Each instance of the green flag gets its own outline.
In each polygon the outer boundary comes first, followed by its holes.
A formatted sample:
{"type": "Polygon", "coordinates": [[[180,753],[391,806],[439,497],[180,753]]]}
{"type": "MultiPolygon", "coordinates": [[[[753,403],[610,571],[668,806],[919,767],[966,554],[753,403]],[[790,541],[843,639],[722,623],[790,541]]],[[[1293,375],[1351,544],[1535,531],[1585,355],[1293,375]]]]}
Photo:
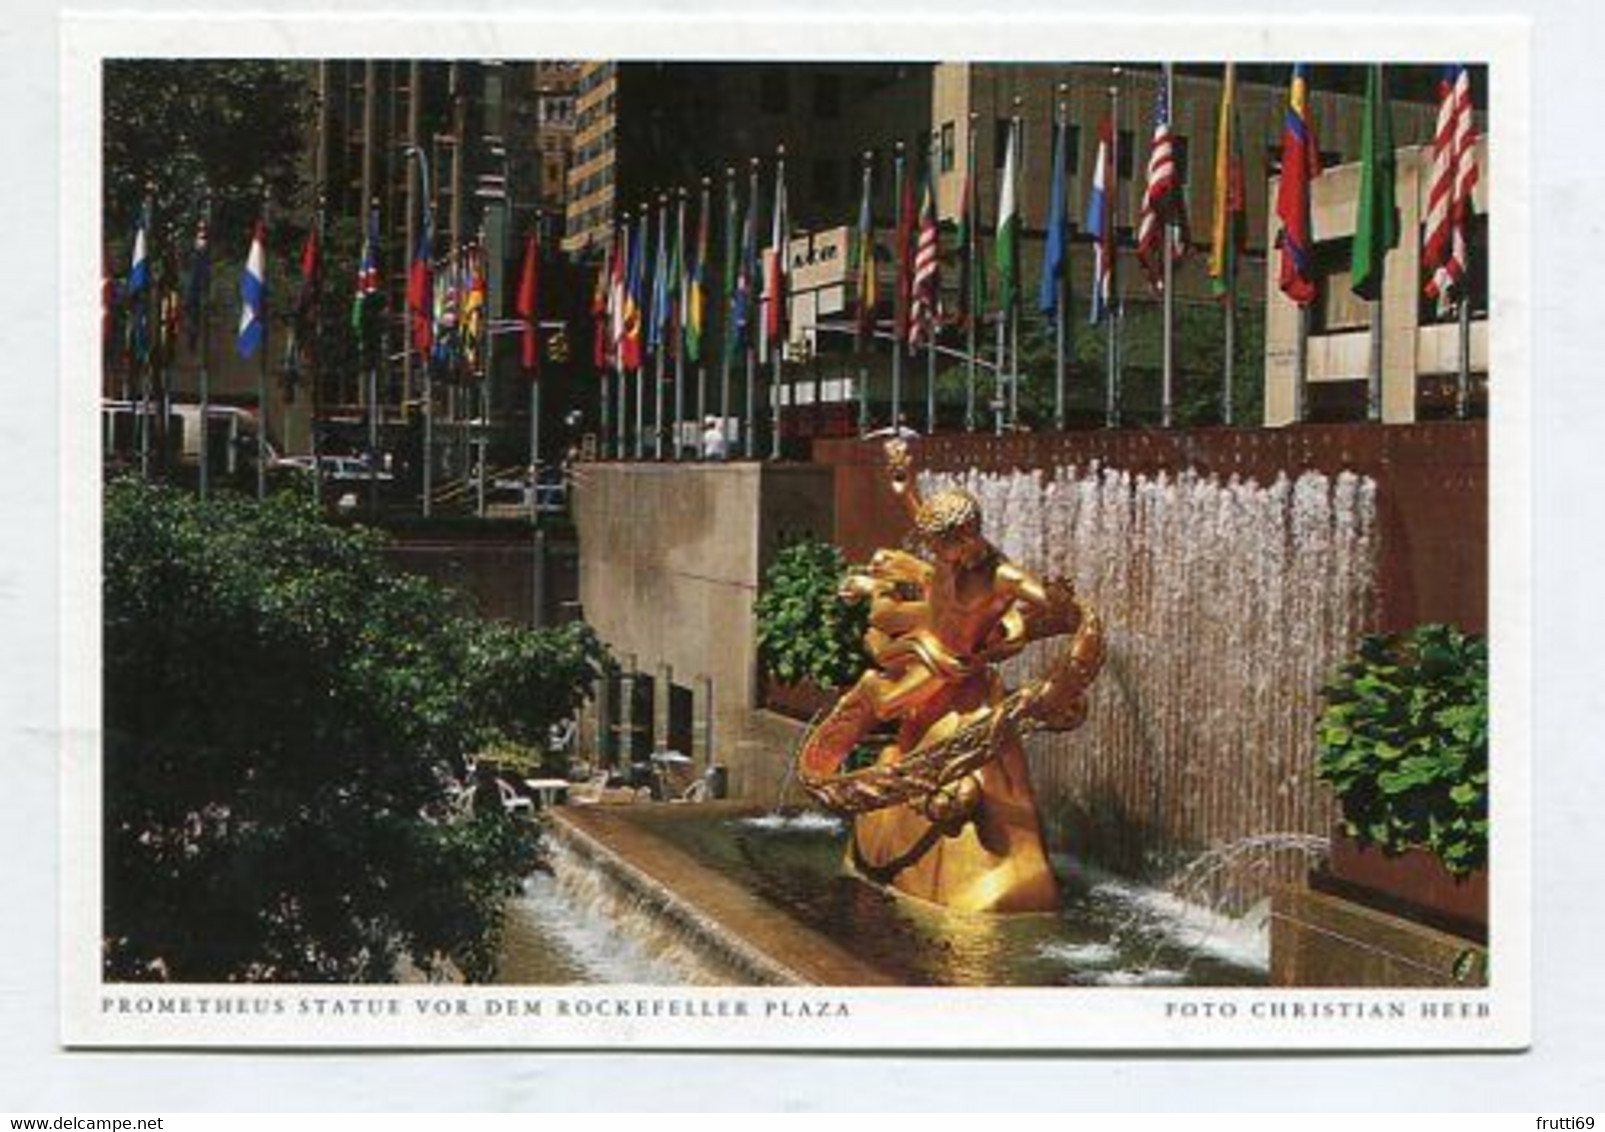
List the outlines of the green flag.
{"type": "Polygon", "coordinates": [[[995,259],[1000,291],[1000,311],[1006,316],[1012,311],[1018,299],[1018,282],[1020,219],[1017,203],[1017,131],[1011,122],[1007,144],[998,211],[995,259]]]}
{"type": "Polygon", "coordinates": [[[1356,226],[1352,249],[1351,288],[1355,294],[1374,301],[1381,293],[1386,253],[1399,243],[1399,224],[1395,188],[1395,156],[1390,115],[1383,71],[1379,64],[1368,67],[1366,97],[1362,135],[1361,178],[1356,226]]]}

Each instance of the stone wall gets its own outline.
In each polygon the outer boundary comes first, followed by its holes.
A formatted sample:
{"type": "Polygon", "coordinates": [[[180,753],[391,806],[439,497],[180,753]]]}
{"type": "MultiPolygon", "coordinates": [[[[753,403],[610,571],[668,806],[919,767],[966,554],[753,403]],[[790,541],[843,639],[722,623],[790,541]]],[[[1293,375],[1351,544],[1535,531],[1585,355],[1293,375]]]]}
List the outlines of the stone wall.
{"type": "Polygon", "coordinates": [[[637,670],[650,677],[668,665],[673,685],[699,695],[705,678],[711,691],[715,759],[729,767],[731,794],[761,800],[779,795],[796,737],[796,726],[755,710],[758,692],[754,605],[761,576],[784,541],[804,533],[830,538],[834,525],[832,469],[807,465],[742,464],[597,463],[586,465],[577,479],[572,502],[580,546],[579,593],[583,614],[622,663],[633,657],[637,670]]]}

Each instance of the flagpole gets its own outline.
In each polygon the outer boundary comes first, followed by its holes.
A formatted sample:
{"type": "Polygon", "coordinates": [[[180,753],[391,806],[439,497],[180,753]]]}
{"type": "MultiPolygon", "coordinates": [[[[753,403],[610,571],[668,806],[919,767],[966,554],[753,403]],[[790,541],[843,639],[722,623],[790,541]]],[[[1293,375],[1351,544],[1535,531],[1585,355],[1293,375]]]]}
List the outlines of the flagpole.
{"type": "Polygon", "coordinates": [[[1226,300],[1222,402],[1223,410],[1223,423],[1227,426],[1234,425],[1234,400],[1237,288],[1237,258],[1235,251],[1229,255],[1225,266],[1227,282],[1226,300]]]}
{"type": "Polygon", "coordinates": [[[672,325],[666,328],[666,336],[673,335],[675,348],[673,430],[669,439],[671,460],[678,461],[681,457],[681,438],[685,414],[684,365],[684,343],[683,327],[685,319],[685,251],[684,244],[686,199],[687,195],[684,187],[678,187],[677,192],[675,259],[676,278],[670,282],[677,289],[675,302],[670,306],[675,315],[672,325]]]}
{"type": "Polygon", "coordinates": [[[977,427],[976,399],[977,387],[977,332],[982,313],[976,300],[978,291],[976,271],[985,270],[980,262],[978,225],[980,216],[978,187],[976,173],[977,112],[971,111],[967,125],[966,176],[968,199],[964,202],[966,238],[965,254],[968,270],[964,282],[969,293],[963,296],[963,305],[966,312],[966,393],[965,430],[973,433],[977,427]]]}
{"type": "Polygon", "coordinates": [[[666,311],[659,307],[667,305],[668,293],[667,274],[669,270],[668,255],[668,193],[659,193],[657,258],[654,262],[654,284],[652,298],[652,326],[657,339],[654,358],[653,459],[660,461],[664,458],[665,436],[665,355],[669,347],[666,311]],[[656,283],[660,276],[664,281],[663,292],[659,293],[656,283]]]}
{"type": "MultiPolygon", "coordinates": [[[[926,435],[934,435],[937,429],[936,364],[937,357],[938,309],[940,302],[940,287],[932,288],[930,304],[926,309],[926,332],[923,336],[926,355],[926,435]]],[[[933,130],[926,155],[926,186],[931,195],[933,218],[937,210],[935,177],[937,165],[939,135],[933,130]]],[[[937,224],[937,259],[940,259],[940,228],[937,224]]]]}
{"type": "MultiPolygon", "coordinates": [[[[208,498],[210,480],[208,430],[210,397],[209,388],[209,342],[211,323],[209,259],[206,277],[207,287],[198,294],[200,307],[198,390],[200,406],[199,415],[199,495],[203,501],[208,498]]],[[[201,221],[201,230],[207,243],[203,255],[210,257],[210,192],[203,197],[201,221]]],[[[199,267],[199,255],[192,271],[199,267]]],[[[314,461],[314,476],[317,465],[314,461]]]]}
{"type": "Polygon", "coordinates": [[[148,482],[151,476],[152,378],[159,332],[159,309],[155,299],[157,288],[153,265],[154,233],[153,215],[154,183],[147,181],[143,208],[144,266],[145,276],[144,293],[139,297],[144,306],[145,321],[144,356],[141,374],[141,399],[139,419],[139,443],[142,480],[148,482]]]}
{"type": "Polygon", "coordinates": [[[316,256],[312,278],[303,282],[303,286],[310,288],[310,317],[307,329],[309,340],[307,348],[310,421],[309,426],[309,449],[312,459],[312,492],[314,509],[320,507],[322,502],[321,449],[318,426],[321,409],[321,364],[323,356],[321,337],[321,264],[325,219],[325,201],[320,180],[316,207],[313,218],[313,236],[316,256]]]}
{"type": "Polygon", "coordinates": [[[908,318],[907,271],[904,262],[908,251],[903,245],[906,219],[903,215],[904,147],[902,140],[895,144],[894,161],[894,193],[898,263],[895,282],[891,379],[891,425],[894,437],[901,427],[902,413],[902,380],[901,363],[908,318]]]}
{"type": "MultiPolygon", "coordinates": [[[[529,372],[530,388],[530,505],[532,525],[540,526],[540,514],[538,502],[540,475],[541,445],[541,378],[538,339],[536,345],[535,367],[529,372]]],[[[535,214],[534,278],[538,281],[540,276],[539,262],[543,213],[538,209],[535,214]]],[[[528,316],[536,334],[540,325],[539,292],[535,291],[536,300],[528,316]]],[[[520,287],[522,292],[524,282],[521,278],[520,287]]],[[[513,218],[509,208],[509,222],[513,218]]]]}
{"type": "MultiPolygon", "coordinates": [[[[755,458],[757,454],[755,433],[757,417],[756,408],[756,357],[754,324],[760,311],[756,298],[757,281],[749,278],[747,322],[745,349],[745,417],[743,433],[743,456],[749,459],[755,458]]],[[[757,212],[759,196],[759,158],[753,157],[750,162],[748,222],[751,226],[754,248],[757,241],[757,212]]],[[[750,260],[743,265],[743,270],[751,271],[750,260]]]]}
{"type": "Polygon", "coordinates": [[[1297,331],[1295,345],[1295,354],[1294,423],[1304,423],[1307,414],[1308,358],[1308,342],[1310,334],[1310,311],[1308,305],[1301,304],[1297,305],[1297,331]]]}
{"type": "MultiPolygon", "coordinates": [[[[1110,240],[1112,250],[1107,267],[1108,280],[1108,307],[1106,311],[1106,428],[1115,429],[1119,424],[1119,395],[1118,324],[1121,308],[1118,277],[1118,234],[1110,240]]],[[[1120,197],[1119,152],[1119,82],[1122,68],[1116,67],[1112,71],[1113,81],[1108,89],[1111,104],[1110,159],[1109,171],[1112,181],[1109,187],[1108,222],[1112,232],[1117,233],[1120,197]]]]}
{"type": "MultiPolygon", "coordinates": [[[[1020,331],[1019,262],[1017,253],[1014,262],[1015,279],[1012,287],[1013,299],[1009,312],[1010,352],[1008,404],[1009,427],[1012,432],[1019,428],[1019,337],[1020,331]]],[[[1020,218],[1016,221],[1017,231],[1023,226],[1023,211],[1018,193],[1023,179],[1023,169],[1025,161],[1022,112],[1023,98],[1016,94],[1012,101],[1011,127],[1017,163],[1014,173],[1016,209],[1020,218]]],[[[1018,250],[1019,238],[1017,234],[1014,238],[1018,250]]]]}
{"type": "Polygon", "coordinates": [[[770,459],[777,462],[782,456],[782,412],[783,360],[787,324],[784,293],[789,255],[789,221],[785,214],[784,174],[785,162],[785,145],[780,143],[777,147],[776,187],[773,205],[775,217],[774,278],[776,282],[775,293],[770,296],[771,313],[776,329],[776,339],[771,345],[772,378],[771,389],[772,428],[770,451],[770,459]]]}
{"type": "Polygon", "coordinates": [[[696,407],[695,426],[693,430],[695,458],[701,459],[707,456],[700,439],[707,417],[707,368],[705,362],[707,345],[708,311],[707,295],[708,289],[706,254],[708,242],[706,238],[711,224],[711,178],[705,175],[701,179],[701,196],[699,204],[698,247],[698,284],[699,310],[696,407]]]}
{"type": "MultiPolygon", "coordinates": [[[[1163,268],[1162,325],[1162,404],[1161,408],[1162,428],[1172,428],[1174,423],[1174,277],[1173,248],[1178,235],[1174,220],[1175,208],[1175,194],[1179,194],[1181,186],[1173,184],[1171,201],[1167,207],[1163,226],[1161,256],[1163,268]]],[[[1173,123],[1175,111],[1173,64],[1164,64],[1162,78],[1165,88],[1167,127],[1173,123]]]]}
{"type": "Polygon", "coordinates": [[[269,421],[269,412],[266,394],[270,335],[269,330],[270,323],[267,286],[268,262],[266,235],[269,220],[270,190],[264,180],[262,188],[261,219],[263,230],[263,281],[261,307],[258,313],[261,323],[261,337],[257,388],[258,410],[257,451],[257,495],[259,500],[265,499],[267,483],[266,469],[267,436],[269,421]]]}
{"type": "MultiPolygon", "coordinates": [[[[408,64],[407,136],[410,149],[417,153],[420,120],[419,94],[421,83],[421,64],[415,60],[408,64]]],[[[420,204],[415,177],[407,176],[406,192],[405,255],[411,257],[416,255],[417,234],[417,216],[420,204]]],[[[413,336],[409,322],[404,320],[405,331],[403,335],[403,385],[402,400],[404,406],[411,400],[413,391],[413,336]]]]}
{"type": "Polygon", "coordinates": [[[721,302],[724,314],[720,344],[720,433],[724,440],[727,458],[729,447],[729,426],[732,408],[731,365],[734,344],[733,287],[736,276],[736,265],[739,259],[737,223],[739,208],[735,166],[728,165],[725,171],[726,208],[725,243],[726,266],[721,291],[721,302]]]}
{"type": "MultiPolygon", "coordinates": [[[[645,368],[643,359],[639,359],[635,371],[635,423],[634,458],[638,461],[644,460],[646,452],[645,368]]],[[[646,264],[650,251],[651,201],[644,201],[641,206],[639,247],[641,259],[640,280],[644,292],[646,288],[648,278],[646,264]]],[[[650,308],[644,311],[637,307],[638,322],[649,322],[646,326],[639,326],[639,336],[650,344],[650,308]]]]}
{"type": "MultiPolygon", "coordinates": [[[[1056,233],[1066,244],[1065,263],[1061,264],[1055,283],[1055,390],[1054,429],[1063,432],[1066,426],[1067,376],[1066,312],[1067,308],[1068,243],[1065,232],[1056,233]]],[[[1061,82],[1057,86],[1058,100],[1056,104],[1055,126],[1054,165],[1053,176],[1065,195],[1068,191],[1065,174],[1067,130],[1067,83],[1061,82]]],[[[1050,217],[1050,222],[1068,227],[1067,216],[1050,217]]],[[[1060,202],[1068,214],[1068,201],[1060,202]]]]}
{"type": "MultiPolygon", "coordinates": [[[[1471,311],[1469,297],[1464,293],[1465,283],[1461,282],[1462,293],[1457,300],[1459,361],[1457,369],[1457,397],[1456,414],[1459,419],[1465,419],[1469,416],[1470,404],[1471,311]]],[[[1463,278],[1469,282],[1469,276],[1463,278]]]]}
{"type": "Polygon", "coordinates": [[[858,356],[858,431],[861,438],[871,431],[868,357],[873,353],[873,338],[876,313],[872,306],[865,310],[873,292],[864,286],[865,280],[875,278],[876,271],[872,189],[873,167],[873,150],[864,150],[861,172],[861,211],[867,230],[854,234],[860,259],[858,277],[855,281],[858,291],[859,308],[855,333],[855,352],[858,356]],[[866,255],[869,262],[861,262],[866,255]]]}

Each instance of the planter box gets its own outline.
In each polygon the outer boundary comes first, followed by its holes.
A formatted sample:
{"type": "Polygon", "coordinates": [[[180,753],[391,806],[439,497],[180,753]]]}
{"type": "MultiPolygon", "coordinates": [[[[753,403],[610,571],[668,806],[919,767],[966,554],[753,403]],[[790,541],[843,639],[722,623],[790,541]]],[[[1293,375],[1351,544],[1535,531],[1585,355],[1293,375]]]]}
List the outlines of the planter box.
{"type": "Polygon", "coordinates": [[[828,709],[835,701],[840,692],[834,689],[822,689],[812,682],[807,680],[794,684],[783,683],[765,675],[763,682],[763,707],[790,718],[806,722],[811,720],[817,713],[828,709]]]}
{"type": "Polygon", "coordinates": [[[1327,870],[1311,875],[1311,888],[1344,896],[1379,910],[1406,917],[1478,941],[1486,941],[1488,916],[1487,870],[1480,870],[1464,877],[1453,877],[1431,853],[1415,848],[1393,857],[1374,847],[1363,845],[1350,835],[1338,831],[1333,837],[1327,870]]]}

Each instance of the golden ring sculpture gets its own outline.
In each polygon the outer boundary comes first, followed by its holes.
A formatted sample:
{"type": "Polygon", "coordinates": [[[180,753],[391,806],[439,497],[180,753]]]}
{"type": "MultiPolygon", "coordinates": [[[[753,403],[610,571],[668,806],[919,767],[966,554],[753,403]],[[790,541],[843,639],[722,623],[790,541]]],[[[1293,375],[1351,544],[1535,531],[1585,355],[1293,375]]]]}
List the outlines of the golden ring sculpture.
{"type": "Polygon", "coordinates": [[[851,571],[839,590],[843,600],[870,602],[866,648],[874,663],[807,733],[798,754],[798,781],[821,805],[854,817],[849,862],[863,876],[913,897],[960,912],[1049,912],[1059,906],[1058,889],[1048,862],[1021,739],[1032,731],[1072,731],[1088,718],[1087,690],[1102,668],[1104,652],[1101,622],[1065,579],[1040,580],[982,538],[980,505],[969,492],[955,488],[920,498],[907,443],[894,439],[885,446],[892,490],[909,514],[929,559],[899,550],[878,550],[866,567],[851,571]],[[1006,691],[994,665],[1020,653],[1029,643],[1056,637],[1066,639],[1041,676],[1012,692],[1006,691]],[[895,723],[896,740],[882,748],[874,764],[854,770],[841,769],[877,727],[895,723]]]}

